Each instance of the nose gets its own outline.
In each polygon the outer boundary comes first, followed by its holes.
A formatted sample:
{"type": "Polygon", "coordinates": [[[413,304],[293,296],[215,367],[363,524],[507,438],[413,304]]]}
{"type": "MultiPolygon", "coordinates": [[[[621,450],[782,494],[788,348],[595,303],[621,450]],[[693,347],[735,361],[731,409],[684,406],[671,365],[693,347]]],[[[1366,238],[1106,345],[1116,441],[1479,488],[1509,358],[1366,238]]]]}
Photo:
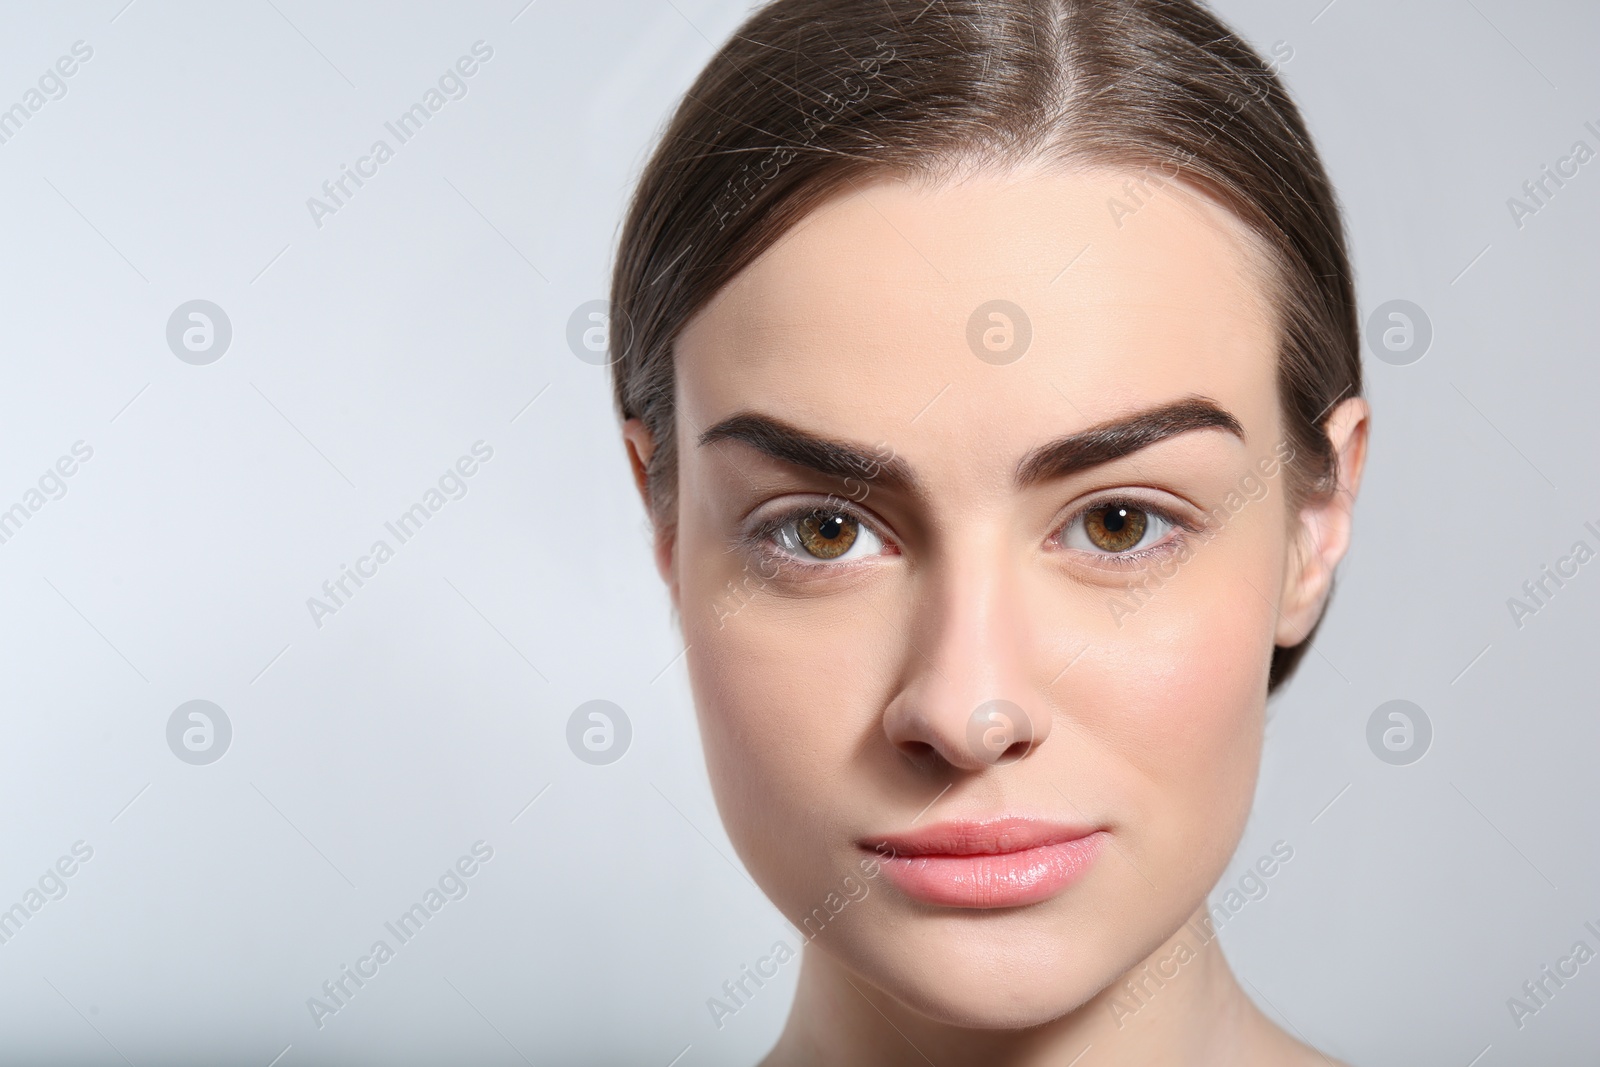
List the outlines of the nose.
{"type": "Polygon", "coordinates": [[[943,764],[974,772],[1023,759],[1039,749],[1051,732],[1052,719],[1035,659],[1041,642],[1031,623],[1018,566],[991,547],[983,557],[972,551],[946,563],[938,560],[926,569],[907,616],[904,682],[884,712],[883,729],[890,743],[914,762],[943,764]]]}

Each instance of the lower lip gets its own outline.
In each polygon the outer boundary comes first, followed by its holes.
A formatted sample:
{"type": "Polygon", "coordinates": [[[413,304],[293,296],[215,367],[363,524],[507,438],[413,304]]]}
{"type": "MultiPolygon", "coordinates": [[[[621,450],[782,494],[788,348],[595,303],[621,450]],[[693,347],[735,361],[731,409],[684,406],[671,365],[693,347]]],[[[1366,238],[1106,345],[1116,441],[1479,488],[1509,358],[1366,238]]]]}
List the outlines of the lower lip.
{"type": "Polygon", "coordinates": [[[971,855],[938,854],[894,857],[881,861],[882,868],[896,887],[911,898],[932,905],[979,909],[990,909],[1022,906],[1052,898],[1083,876],[1099,853],[1104,832],[1098,831],[1084,837],[1007,853],[971,855]]]}

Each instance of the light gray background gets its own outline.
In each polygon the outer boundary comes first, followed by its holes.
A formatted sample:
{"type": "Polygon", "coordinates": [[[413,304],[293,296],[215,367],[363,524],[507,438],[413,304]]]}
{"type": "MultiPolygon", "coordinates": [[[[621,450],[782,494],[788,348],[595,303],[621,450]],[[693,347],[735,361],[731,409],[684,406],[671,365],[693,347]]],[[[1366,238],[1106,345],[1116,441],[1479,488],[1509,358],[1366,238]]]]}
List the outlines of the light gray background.
{"type": "MultiPolygon", "coordinates": [[[[478,1063],[751,1064],[777,1037],[798,965],[718,1031],[705,1000],[790,929],[737,869],[705,781],[682,661],[615,429],[604,370],[576,359],[564,339],[573,308],[601,296],[627,189],[672,103],[746,8],[712,0],[434,4],[108,2],[5,6],[0,34],[0,108],[13,104],[79,39],[94,55],[1,150],[0,509],[15,503],[80,438],[94,455],[0,550],[0,908],[17,901],[80,838],[95,854],[0,952],[0,1059],[7,1063],[478,1063]],[[480,838],[495,858],[320,1031],[305,1003],[480,838]],[[319,229],[305,204],[481,38],[495,53],[454,100],[319,229]],[[335,615],[316,628],[305,604],[481,438],[494,458],[335,615]],[[618,702],[633,722],[633,747],[610,767],[580,763],[564,742],[568,714],[596,697],[618,702]],[[172,709],[197,697],[219,703],[233,723],[232,748],[209,767],[181,763],[164,740],[172,709]],[[164,341],[172,309],[200,297],[226,309],[232,347],[209,367],[181,363],[164,341]]],[[[1519,230],[1506,201],[1600,123],[1600,10],[1588,2],[1229,0],[1219,10],[1263,50],[1287,42],[1284,66],[1349,212],[1363,312],[1400,297],[1424,307],[1436,331],[1430,352],[1410,367],[1367,360],[1375,430],[1355,545],[1315,651],[1274,708],[1256,812],[1224,887],[1281,838],[1295,856],[1223,933],[1231,958],[1265,1008],[1309,1040],[1359,1065],[1572,1065],[1600,1048],[1600,962],[1591,963],[1519,1031],[1505,1002],[1600,920],[1597,561],[1517,629],[1505,602],[1600,520],[1595,302],[1600,161],[1591,162],[1519,230]],[[1395,697],[1417,701],[1434,723],[1432,751],[1411,767],[1380,763],[1364,738],[1371,710],[1395,697]]]]}

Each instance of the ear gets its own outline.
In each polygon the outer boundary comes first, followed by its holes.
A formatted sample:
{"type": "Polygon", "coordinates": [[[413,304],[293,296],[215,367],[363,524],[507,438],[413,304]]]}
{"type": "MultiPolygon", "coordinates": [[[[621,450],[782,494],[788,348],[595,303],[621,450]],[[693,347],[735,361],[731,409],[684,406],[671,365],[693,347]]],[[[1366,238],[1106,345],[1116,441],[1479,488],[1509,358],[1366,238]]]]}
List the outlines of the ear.
{"type": "Polygon", "coordinates": [[[648,474],[650,461],[657,444],[652,433],[641,419],[634,417],[626,420],[623,425],[623,438],[634,480],[647,514],[651,519],[654,532],[654,556],[658,572],[669,588],[675,606],[678,601],[678,592],[673,565],[674,543],[672,524],[661,525],[655,523],[655,513],[652,506],[648,474]]]}
{"type": "Polygon", "coordinates": [[[1350,543],[1353,507],[1364,467],[1370,411],[1366,402],[1359,397],[1342,401],[1326,421],[1326,432],[1335,453],[1336,489],[1324,500],[1311,501],[1300,511],[1284,577],[1275,643],[1280,646],[1292,646],[1302,642],[1320,619],[1330,591],[1335,568],[1343,558],[1350,543]]]}

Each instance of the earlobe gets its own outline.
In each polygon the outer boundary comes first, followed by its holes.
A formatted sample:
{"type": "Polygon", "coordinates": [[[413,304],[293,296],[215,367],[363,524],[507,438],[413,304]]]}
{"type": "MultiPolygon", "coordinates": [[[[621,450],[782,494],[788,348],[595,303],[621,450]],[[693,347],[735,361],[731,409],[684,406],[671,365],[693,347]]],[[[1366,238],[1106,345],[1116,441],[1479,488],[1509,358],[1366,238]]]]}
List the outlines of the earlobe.
{"type": "Polygon", "coordinates": [[[1330,590],[1335,569],[1348,550],[1351,537],[1353,509],[1364,467],[1370,411],[1366,402],[1358,397],[1342,401],[1326,421],[1326,432],[1335,453],[1336,488],[1326,498],[1309,501],[1301,510],[1287,564],[1275,642],[1281,646],[1293,646],[1304,640],[1320,618],[1330,590]]]}

